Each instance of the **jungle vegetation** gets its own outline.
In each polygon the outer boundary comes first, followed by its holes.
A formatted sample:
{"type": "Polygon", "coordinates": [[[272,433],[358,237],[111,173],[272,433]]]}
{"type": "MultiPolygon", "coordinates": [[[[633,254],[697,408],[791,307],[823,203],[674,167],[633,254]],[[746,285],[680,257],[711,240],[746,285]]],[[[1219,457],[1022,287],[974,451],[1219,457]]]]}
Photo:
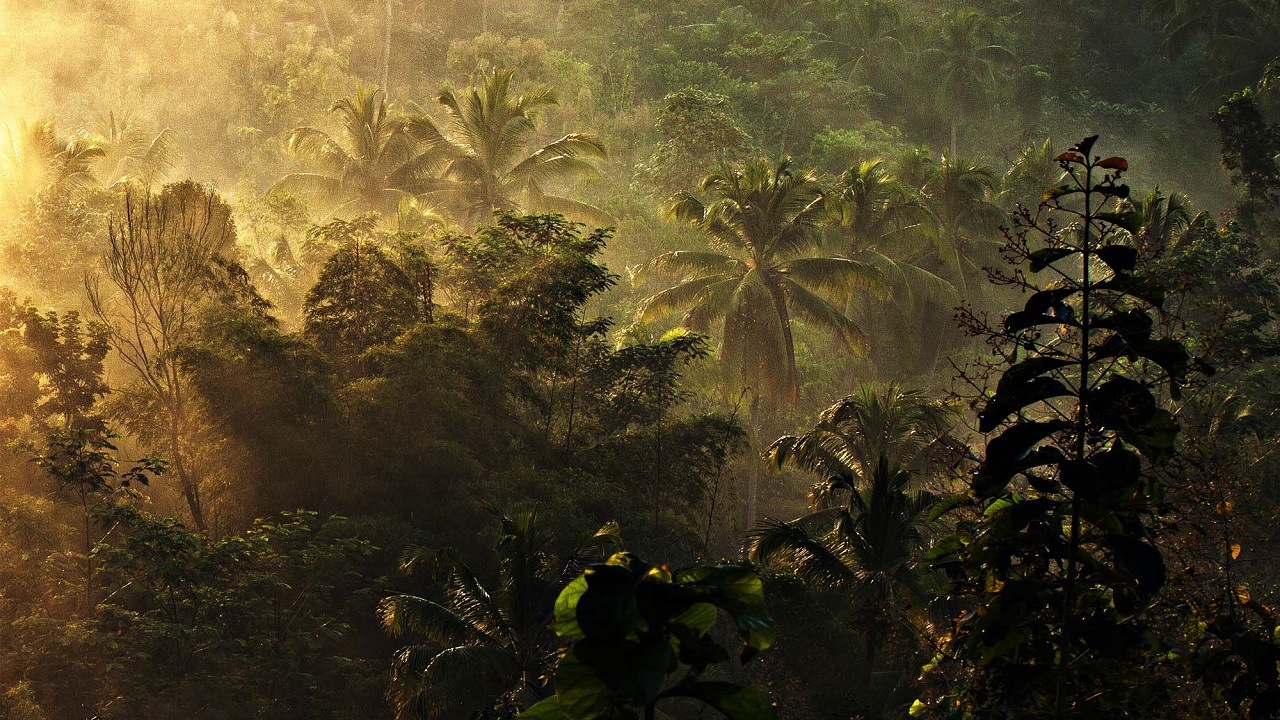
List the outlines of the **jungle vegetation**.
{"type": "Polygon", "coordinates": [[[669,718],[792,719],[1279,718],[1280,447],[1280,3],[1275,0],[1000,1],[844,0],[196,0],[65,3],[0,1],[0,680],[0,720],[371,720],[669,718]]]}

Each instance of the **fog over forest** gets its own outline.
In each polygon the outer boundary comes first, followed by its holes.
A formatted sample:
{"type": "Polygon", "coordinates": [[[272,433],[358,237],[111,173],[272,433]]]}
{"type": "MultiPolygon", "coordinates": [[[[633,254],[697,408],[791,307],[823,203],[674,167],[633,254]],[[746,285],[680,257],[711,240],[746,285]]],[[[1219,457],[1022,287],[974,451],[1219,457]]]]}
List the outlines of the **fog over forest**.
{"type": "Polygon", "coordinates": [[[1280,0],[742,0],[0,0],[0,720],[331,720],[854,719],[1280,718],[1280,574],[1276,548],[1280,503],[1280,0]]]}

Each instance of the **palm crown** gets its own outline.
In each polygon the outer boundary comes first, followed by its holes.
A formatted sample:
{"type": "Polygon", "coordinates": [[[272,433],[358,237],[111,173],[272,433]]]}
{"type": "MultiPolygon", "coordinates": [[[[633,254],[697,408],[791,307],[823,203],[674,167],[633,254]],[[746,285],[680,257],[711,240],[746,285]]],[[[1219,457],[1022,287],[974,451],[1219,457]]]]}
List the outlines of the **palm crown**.
{"type": "Polygon", "coordinates": [[[446,86],[436,98],[448,117],[443,128],[424,115],[414,119],[410,131],[429,148],[437,165],[438,177],[432,188],[473,222],[495,209],[546,210],[581,216],[599,216],[603,213],[591,206],[548,193],[551,184],[590,174],[596,169],[592,161],[606,158],[602,144],[586,135],[571,133],[528,153],[541,112],[559,103],[551,90],[542,87],[524,95],[514,95],[511,88],[512,69],[492,69],[481,72],[478,85],[460,91],[446,86]]]}
{"type": "Polygon", "coordinates": [[[409,130],[409,118],[397,112],[395,106],[387,102],[385,94],[377,88],[361,88],[354,96],[337,101],[328,110],[341,121],[341,129],[335,136],[315,127],[297,127],[289,134],[288,147],[291,153],[310,159],[320,167],[320,171],[293,173],[281,179],[274,187],[319,197],[337,203],[330,213],[393,212],[402,200],[421,190],[424,161],[409,130]]]}
{"type": "Polygon", "coordinates": [[[704,178],[700,189],[716,198],[707,204],[687,192],[678,194],[670,212],[675,219],[698,226],[723,252],[668,252],[654,259],[649,266],[683,270],[687,273],[682,282],[645,300],[636,318],[645,322],[675,309],[687,308],[682,324],[692,329],[708,332],[713,324],[723,321],[722,361],[730,386],[751,388],[759,398],[796,401],[798,390],[791,322],[793,314],[836,334],[847,347],[859,352],[867,347],[866,333],[843,313],[843,297],[855,287],[881,287],[880,272],[869,264],[842,257],[809,257],[805,254],[820,243],[819,226],[824,217],[823,196],[812,172],[793,172],[788,157],[776,162],[754,161],[737,168],[725,168],[704,178]],[[829,296],[843,296],[835,304],[829,296]]]}

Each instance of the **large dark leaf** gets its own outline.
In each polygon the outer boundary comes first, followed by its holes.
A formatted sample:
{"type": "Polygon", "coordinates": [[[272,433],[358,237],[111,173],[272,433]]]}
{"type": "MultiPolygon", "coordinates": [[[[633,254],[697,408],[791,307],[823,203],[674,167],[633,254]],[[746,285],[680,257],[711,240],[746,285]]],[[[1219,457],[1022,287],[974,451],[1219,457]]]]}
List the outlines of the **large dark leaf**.
{"type": "MultiPolygon", "coordinates": [[[[1136,265],[1138,257],[1137,249],[1122,245],[1110,245],[1099,248],[1094,252],[1098,258],[1114,271],[1118,273],[1126,273],[1132,271],[1136,265]]],[[[1141,218],[1139,215],[1139,227],[1141,218]]]]}
{"type": "Polygon", "coordinates": [[[571,651],[574,657],[597,675],[615,696],[625,698],[635,705],[644,706],[656,700],[669,672],[675,670],[675,654],[665,636],[653,634],[643,634],[638,641],[589,638],[574,643],[571,651]]]}
{"type": "Polygon", "coordinates": [[[1096,284],[1093,289],[1122,293],[1149,303],[1154,306],[1159,307],[1163,305],[1166,295],[1166,290],[1158,281],[1150,277],[1130,275],[1121,275],[1096,284]]]}
{"type": "Polygon", "coordinates": [[[1156,409],[1156,402],[1150,391],[1143,384],[1128,378],[1116,377],[1103,383],[1091,393],[1088,403],[1090,418],[1106,427],[1121,431],[1137,431],[1144,427],[1152,418],[1156,409]]]}
{"type": "Polygon", "coordinates": [[[1029,268],[1031,272],[1039,272],[1058,260],[1068,257],[1080,251],[1074,248],[1058,247],[1044,248],[1030,253],[1029,258],[1030,264],[1029,268]]]}
{"type": "Polygon", "coordinates": [[[1157,409],[1148,424],[1140,430],[1131,432],[1122,432],[1121,437],[1136,448],[1152,463],[1159,463],[1172,456],[1176,446],[1176,438],[1180,428],[1175,418],[1167,410],[1157,409]]]}
{"type": "Polygon", "coordinates": [[[1041,422],[1024,422],[1009,428],[988,443],[986,457],[975,476],[974,491],[980,498],[989,498],[1000,494],[1014,474],[1024,468],[1022,463],[1038,444],[1055,433],[1070,427],[1070,423],[1063,420],[1052,420],[1041,422]]]}
{"type": "Polygon", "coordinates": [[[1166,577],[1166,569],[1160,551],[1143,540],[1126,535],[1108,535],[1105,540],[1115,556],[1118,567],[1124,572],[1136,580],[1138,592],[1149,598],[1163,587],[1166,577]]]}
{"type": "Polygon", "coordinates": [[[628,568],[615,565],[595,565],[584,571],[587,587],[578,600],[575,614],[578,625],[587,637],[612,638],[623,638],[635,631],[641,620],[639,608],[636,601],[635,588],[638,579],[636,573],[628,568]]]}
{"type": "Polygon", "coordinates": [[[709,705],[722,713],[730,720],[774,720],[778,717],[775,707],[768,697],[753,688],[743,687],[725,681],[704,681],[681,684],[663,695],[669,697],[686,697],[696,699],[709,705]]]}
{"type": "Polygon", "coordinates": [[[1140,309],[1131,309],[1131,310],[1115,312],[1094,319],[1091,327],[1111,330],[1118,333],[1130,342],[1136,342],[1148,339],[1153,328],[1153,321],[1149,313],[1140,309]]]}
{"type": "Polygon", "coordinates": [[[1009,415],[1037,402],[1072,394],[1066,385],[1057,379],[1046,377],[1035,377],[1017,384],[1006,383],[1007,376],[1002,378],[995,395],[979,414],[979,431],[985,433],[991,432],[1009,415]]]}

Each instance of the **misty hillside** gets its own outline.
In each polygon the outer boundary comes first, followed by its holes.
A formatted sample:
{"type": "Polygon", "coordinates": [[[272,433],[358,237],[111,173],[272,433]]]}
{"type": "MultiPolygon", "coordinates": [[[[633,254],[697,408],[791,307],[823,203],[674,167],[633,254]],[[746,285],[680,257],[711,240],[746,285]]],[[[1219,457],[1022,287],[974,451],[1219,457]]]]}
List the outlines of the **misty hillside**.
{"type": "Polygon", "coordinates": [[[987,0],[553,0],[0,0],[0,576],[0,720],[511,719],[1280,718],[1280,625],[1276,619],[1280,333],[1280,3],[1275,0],[987,0]]]}

